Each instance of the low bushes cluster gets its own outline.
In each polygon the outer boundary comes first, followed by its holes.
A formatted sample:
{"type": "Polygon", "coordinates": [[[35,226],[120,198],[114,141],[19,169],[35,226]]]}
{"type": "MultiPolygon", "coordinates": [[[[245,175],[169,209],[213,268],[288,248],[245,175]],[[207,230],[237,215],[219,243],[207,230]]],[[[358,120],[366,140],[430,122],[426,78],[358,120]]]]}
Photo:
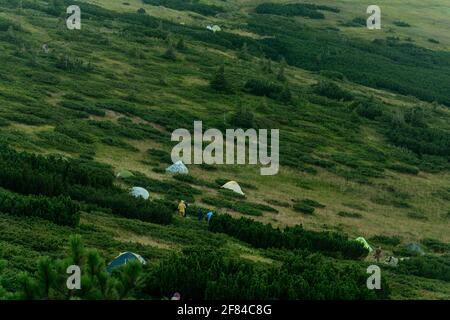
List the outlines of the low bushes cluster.
{"type": "Polygon", "coordinates": [[[320,252],[331,255],[352,259],[360,259],[368,254],[367,250],[358,242],[349,240],[345,235],[335,233],[307,231],[301,226],[290,227],[282,231],[274,228],[269,224],[265,224],[246,218],[234,219],[229,215],[217,215],[211,222],[209,226],[210,230],[214,232],[218,232],[227,234],[252,245],[259,248],[307,249],[313,252],[320,252]]]}
{"type": "Polygon", "coordinates": [[[67,197],[62,196],[49,198],[42,196],[30,196],[14,195],[3,192],[0,192],[0,212],[22,217],[24,216],[37,217],[47,220],[59,225],[64,225],[74,227],[78,225],[79,221],[79,205],[67,197]]]}
{"type": "MultiPolygon", "coordinates": [[[[261,300],[274,299],[291,300],[300,299],[330,299],[334,300],[357,299],[376,299],[377,295],[366,287],[366,275],[364,271],[354,267],[339,268],[327,261],[321,255],[304,252],[288,253],[283,251],[283,260],[281,265],[259,266],[252,262],[230,258],[222,252],[206,247],[186,248],[182,255],[178,254],[163,260],[149,272],[144,281],[143,292],[150,296],[161,298],[169,297],[175,292],[180,292],[184,299],[204,300],[209,299],[261,300]]],[[[386,296],[388,290],[384,289],[380,297],[386,296]]]]}

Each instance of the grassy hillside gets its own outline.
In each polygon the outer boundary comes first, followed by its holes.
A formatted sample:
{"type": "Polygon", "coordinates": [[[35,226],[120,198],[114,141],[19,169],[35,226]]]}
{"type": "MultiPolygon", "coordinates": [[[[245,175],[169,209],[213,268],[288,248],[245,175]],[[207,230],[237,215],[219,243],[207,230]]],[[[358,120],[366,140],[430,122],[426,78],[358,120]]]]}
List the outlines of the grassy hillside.
{"type": "MultiPolygon", "coordinates": [[[[433,6],[410,0],[409,6],[381,1],[384,29],[372,32],[357,24],[368,6],[355,1],[315,1],[328,7],[299,9],[302,15],[286,16],[283,11],[260,13],[258,6],[268,1],[199,1],[188,6],[180,1],[75,1],[82,9],[82,30],[68,30],[65,26],[65,10],[70,1],[22,1],[0,0],[0,166],[0,262],[0,294],[11,298],[67,297],[55,292],[26,295],[26,283],[40,280],[37,271],[47,268],[57,270],[60,262],[43,262],[38,257],[49,256],[51,261],[69,256],[68,237],[80,234],[86,247],[96,249],[107,262],[123,251],[136,251],[151,263],[141,272],[137,287],[130,290],[111,284],[117,294],[83,292],[82,298],[162,298],[178,290],[190,298],[288,298],[292,299],[343,298],[443,299],[449,297],[450,187],[450,58],[445,1],[433,1],[433,6]],[[243,125],[254,128],[280,128],[280,173],[273,177],[260,176],[258,166],[189,166],[190,176],[173,176],[164,172],[170,162],[171,132],[179,127],[193,130],[193,120],[202,120],[205,128],[238,128],[243,113],[249,120],[243,125]],[[375,293],[365,289],[366,269],[375,259],[354,254],[351,239],[363,235],[373,246],[382,246],[385,255],[408,256],[403,247],[410,242],[422,243],[427,255],[406,260],[397,268],[383,266],[383,292],[375,293]],[[167,263],[193,269],[197,259],[213,281],[217,272],[207,261],[236,265],[225,272],[223,282],[201,283],[188,272],[159,283],[169,273],[167,263]],[[314,267],[326,277],[351,269],[341,282],[327,283],[336,296],[315,291],[314,279],[303,270],[314,267]],[[236,219],[210,225],[196,219],[196,207],[215,210],[219,222],[227,213],[236,219]],[[231,88],[226,93],[215,90],[209,85],[222,65],[231,88]],[[238,180],[246,194],[245,199],[219,190],[226,180],[238,180]],[[127,195],[128,187],[139,185],[151,192],[151,202],[138,201],[127,195]],[[187,219],[176,215],[176,204],[182,198],[192,205],[187,219]],[[226,282],[253,289],[241,293],[219,290],[226,282]],[[232,270],[255,270],[261,279],[243,277],[232,270]],[[127,179],[115,179],[115,174],[126,168],[136,175],[127,179]],[[292,282],[292,288],[283,287],[291,273],[305,282],[292,282]],[[205,28],[209,24],[220,24],[222,31],[214,34],[205,28]],[[183,276],[192,285],[181,288],[183,276]],[[32,274],[23,281],[20,271],[32,274]],[[320,239],[316,247],[304,244],[320,239]]],[[[271,1],[282,6],[286,1],[271,1]]]]}

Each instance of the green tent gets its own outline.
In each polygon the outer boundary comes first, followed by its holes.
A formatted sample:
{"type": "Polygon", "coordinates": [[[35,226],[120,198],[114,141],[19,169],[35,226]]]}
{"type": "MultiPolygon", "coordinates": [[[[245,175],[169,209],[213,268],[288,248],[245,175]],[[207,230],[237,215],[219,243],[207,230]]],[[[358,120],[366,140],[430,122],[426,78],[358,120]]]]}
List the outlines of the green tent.
{"type": "Polygon", "coordinates": [[[135,253],[131,252],[125,252],[123,253],[122,253],[109,263],[107,267],[107,272],[111,273],[113,270],[117,268],[127,264],[130,261],[138,261],[145,266],[146,262],[144,258],[143,258],[139,255],[135,253]]]}
{"type": "Polygon", "coordinates": [[[126,178],[133,177],[134,175],[133,173],[127,170],[123,170],[116,174],[117,178],[126,178]]]}
{"type": "Polygon", "coordinates": [[[364,237],[359,237],[354,240],[362,244],[364,247],[365,248],[369,251],[369,253],[373,251],[373,248],[372,248],[364,237]]]}
{"type": "Polygon", "coordinates": [[[214,32],[218,32],[222,31],[221,27],[217,26],[219,25],[215,25],[212,27],[212,31],[214,32]]]}

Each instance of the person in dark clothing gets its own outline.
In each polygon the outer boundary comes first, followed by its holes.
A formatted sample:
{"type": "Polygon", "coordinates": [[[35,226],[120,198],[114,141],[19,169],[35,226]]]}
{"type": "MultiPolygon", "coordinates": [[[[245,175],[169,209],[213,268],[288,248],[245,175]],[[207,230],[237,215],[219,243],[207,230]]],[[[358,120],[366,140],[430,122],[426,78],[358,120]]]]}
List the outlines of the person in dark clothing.
{"type": "Polygon", "coordinates": [[[203,211],[200,207],[198,210],[198,219],[200,222],[203,218],[203,211]]]}
{"type": "Polygon", "coordinates": [[[381,258],[382,252],[381,247],[379,247],[375,250],[374,257],[377,261],[378,263],[381,258]]]}

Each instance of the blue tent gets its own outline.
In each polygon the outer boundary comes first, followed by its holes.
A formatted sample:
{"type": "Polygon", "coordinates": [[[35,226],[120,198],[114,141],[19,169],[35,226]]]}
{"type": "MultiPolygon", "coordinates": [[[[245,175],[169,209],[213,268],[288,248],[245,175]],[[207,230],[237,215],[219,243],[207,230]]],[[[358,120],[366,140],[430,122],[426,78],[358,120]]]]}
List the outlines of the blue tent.
{"type": "Polygon", "coordinates": [[[144,259],[139,255],[132,252],[126,252],[122,253],[109,263],[107,267],[107,272],[111,273],[113,270],[117,268],[127,264],[130,261],[138,261],[142,264],[145,265],[146,263],[145,259],[144,259]]]}
{"type": "Polygon", "coordinates": [[[170,173],[184,174],[188,174],[189,172],[188,168],[186,167],[182,161],[177,161],[177,162],[167,168],[166,171],[170,173]]]}

